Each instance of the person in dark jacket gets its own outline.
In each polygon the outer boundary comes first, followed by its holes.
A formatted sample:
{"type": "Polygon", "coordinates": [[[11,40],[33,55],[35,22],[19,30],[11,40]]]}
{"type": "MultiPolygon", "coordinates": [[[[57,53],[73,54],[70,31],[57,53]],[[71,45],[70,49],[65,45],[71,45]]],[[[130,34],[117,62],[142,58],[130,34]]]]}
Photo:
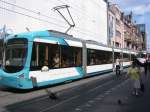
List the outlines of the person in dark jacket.
{"type": "Polygon", "coordinates": [[[148,63],[148,60],[146,59],[144,64],[144,68],[145,76],[147,76],[148,63]]]}

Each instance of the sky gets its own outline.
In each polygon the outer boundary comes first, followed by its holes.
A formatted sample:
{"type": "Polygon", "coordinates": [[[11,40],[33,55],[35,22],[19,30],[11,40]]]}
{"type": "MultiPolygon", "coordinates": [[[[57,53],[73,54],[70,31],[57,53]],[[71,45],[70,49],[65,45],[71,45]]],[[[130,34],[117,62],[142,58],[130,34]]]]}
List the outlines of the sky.
{"type": "Polygon", "coordinates": [[[148,40],[147,43],[149,46],[150,48],[150,0],[108,0],[113,3],[111,4],[115,4],[114,3],[119,5],[119,6],[122,10],[123,11],[128,14],[129,13],[132,11],[133,12],[134,22],[135,20],[137,24],[142,24],[142,23],[146,24],[147,36],[148,40]]]}

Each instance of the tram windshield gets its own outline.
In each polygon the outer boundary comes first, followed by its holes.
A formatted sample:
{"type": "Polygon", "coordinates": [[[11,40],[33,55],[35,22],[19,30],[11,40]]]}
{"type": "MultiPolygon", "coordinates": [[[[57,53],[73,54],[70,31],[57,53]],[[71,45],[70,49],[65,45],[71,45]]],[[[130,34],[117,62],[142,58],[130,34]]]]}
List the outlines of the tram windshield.
{"type": "Polygon", "coordinates": [[[5,60],[3,64],[3,68],[5,72],[12,73],[18,72],[24,68],[27,54],[27,39],[11,39],[7,41],[5,48],[5,56],[4,60],[5,60]]]}
{"type": "Polygon", "coordinates": [[[2,47],[3,49],[2,45],[3,47],[3,42],[1,38],[0,41],[0,68],[2,64],[2,47]]]}

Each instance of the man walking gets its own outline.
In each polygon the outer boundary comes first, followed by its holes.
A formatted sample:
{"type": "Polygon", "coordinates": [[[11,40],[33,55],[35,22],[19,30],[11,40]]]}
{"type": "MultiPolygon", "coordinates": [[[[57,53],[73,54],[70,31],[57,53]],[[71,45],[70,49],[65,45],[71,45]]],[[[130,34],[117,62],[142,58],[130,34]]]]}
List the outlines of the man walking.
{"type": "Polygon", "coordinates": [[[120,60],[119,56],[118,58],[117,56],[116,63],[116,75],[117,77],[120,76],[120,66],[121,68],[120,64],[121,66],[120,60]]]}

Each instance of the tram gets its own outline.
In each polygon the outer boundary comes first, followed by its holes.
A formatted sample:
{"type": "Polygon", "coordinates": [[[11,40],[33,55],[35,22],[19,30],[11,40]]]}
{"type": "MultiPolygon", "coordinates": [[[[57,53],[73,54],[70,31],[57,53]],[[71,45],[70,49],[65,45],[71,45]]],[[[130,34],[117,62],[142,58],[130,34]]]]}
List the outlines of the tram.
{"type": "Polygon", "coordinates": [[[139,53],[138,51],[137,58],[138,64],[142,66],[145,66],[146,61],[149,65],[150,61],[150,53],[149,53],[146,51],[140,51],[139,53]]]}
{"type": "Polygon", "coordinates": [[[52,30],[44,31],[31,32],[23,33],[15,35],[9,35],[4,41],[4,45],[1,40],[0,48],[1,52],[4,51],[0,55],[0,63],[1,67],[0,72],[0,85],[4,85],[9,87],[21,89],[30,89],[36,87],[38,87],[60,83],[67,81],[91,76],[95,75],[99,75],[104,73],[113,71],[115,64],[115,59],[119,56],[123,59],[122,67],[126,67],[130,66],[131,59],[135,56],[135,52],[113,48],[106,46],[94,41],[90,41],[82,40],[66,34],[52,30]]]}

